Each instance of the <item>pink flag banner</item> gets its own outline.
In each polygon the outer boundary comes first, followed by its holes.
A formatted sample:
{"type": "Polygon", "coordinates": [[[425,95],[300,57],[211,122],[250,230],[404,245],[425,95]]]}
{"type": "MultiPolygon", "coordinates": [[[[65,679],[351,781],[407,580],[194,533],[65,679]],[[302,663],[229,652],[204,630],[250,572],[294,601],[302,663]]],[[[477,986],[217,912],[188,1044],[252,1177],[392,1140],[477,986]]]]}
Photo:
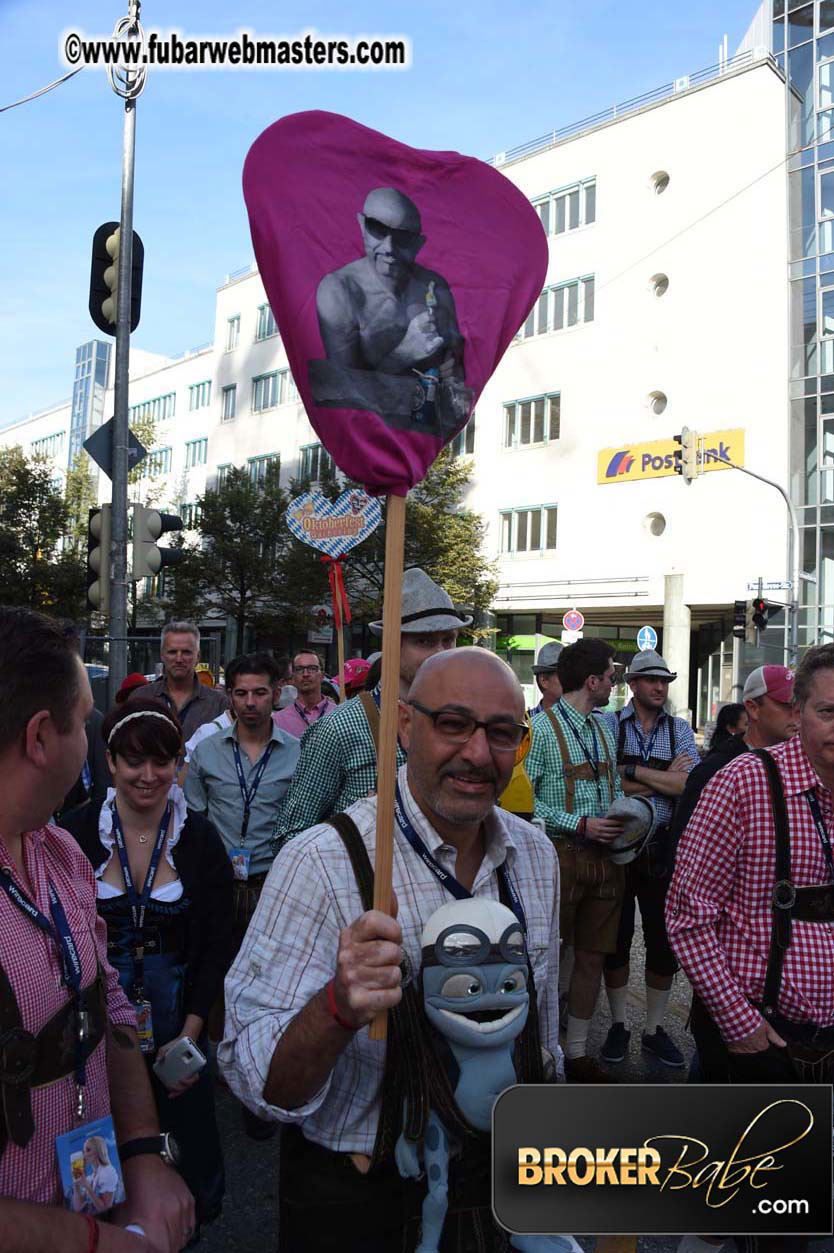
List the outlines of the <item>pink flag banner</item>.
{"type": "Polygon", "coordinates": [[[543,289],[549,249],[538,215],[524,195],[494,167],[457,153],[416,150],[339,115],[316,111],[290,115],[269,126],[252,145],[244,165],[243,184],[256,260],[310,422],[338,467],[373,494],[405,495],[422,478],[444,444],[465,426],[487,381],[543,289]]]}

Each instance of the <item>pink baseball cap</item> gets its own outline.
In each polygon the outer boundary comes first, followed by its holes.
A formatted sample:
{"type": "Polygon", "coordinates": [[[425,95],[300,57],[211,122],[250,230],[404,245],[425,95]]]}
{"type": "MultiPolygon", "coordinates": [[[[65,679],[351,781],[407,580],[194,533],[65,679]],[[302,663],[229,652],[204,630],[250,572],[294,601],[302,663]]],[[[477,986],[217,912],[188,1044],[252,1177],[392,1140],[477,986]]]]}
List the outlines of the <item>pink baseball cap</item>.
{"type": "Polygon", "coordinates": [[[766,695],[780,703],[790,705],[794,700],[794,671],[781,665],[764,665],[753,670],[747,678],[743,690],[743,699],[753,699],[766,695]]]}

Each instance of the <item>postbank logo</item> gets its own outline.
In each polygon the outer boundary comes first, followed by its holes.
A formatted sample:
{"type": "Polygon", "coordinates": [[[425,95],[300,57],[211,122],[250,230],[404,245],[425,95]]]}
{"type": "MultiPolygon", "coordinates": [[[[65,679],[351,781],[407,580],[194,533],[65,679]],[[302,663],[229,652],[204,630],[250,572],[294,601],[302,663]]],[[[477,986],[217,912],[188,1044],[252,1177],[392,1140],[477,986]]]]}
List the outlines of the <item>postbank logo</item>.
{"type": "MultiPolygon", "coordinates": [[[[636,443],[625,447],[603,449],[598,454],[598,484],[627,482],[673,475],[681,447],[672,439],[636,443]]],[[[707,433],[702,438],[702,449],[699,459],[700,470],[704,472],[727,469],[734,465],[744,466],[744,429],[738,428],[707,433]]]]}

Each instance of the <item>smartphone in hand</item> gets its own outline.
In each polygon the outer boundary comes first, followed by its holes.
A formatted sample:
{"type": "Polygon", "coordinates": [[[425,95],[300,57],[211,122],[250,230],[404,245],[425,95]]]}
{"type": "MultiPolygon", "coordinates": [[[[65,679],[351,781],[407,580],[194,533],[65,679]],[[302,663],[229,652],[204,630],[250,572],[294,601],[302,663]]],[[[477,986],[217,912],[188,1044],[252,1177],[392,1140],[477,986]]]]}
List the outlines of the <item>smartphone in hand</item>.
{"type": "Polygon", "coordinates": [[[206,1066],[207,1060],[201,1051],[188,1036],[180,1038],[166,1054],[154,1063],[153,1070],[161,1082],[169,1089],[174,1088],[184,1081],[191,1078],[206,1066]]]}

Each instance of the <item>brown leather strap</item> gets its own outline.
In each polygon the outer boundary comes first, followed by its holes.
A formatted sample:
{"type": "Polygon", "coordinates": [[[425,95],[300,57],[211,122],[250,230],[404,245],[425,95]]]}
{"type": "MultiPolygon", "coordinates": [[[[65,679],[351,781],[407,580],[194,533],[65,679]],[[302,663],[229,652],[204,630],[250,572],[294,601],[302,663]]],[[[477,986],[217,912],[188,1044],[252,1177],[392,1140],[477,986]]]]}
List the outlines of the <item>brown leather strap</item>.
{"type": "Polygon", "coordinates": [[[378,759],[379,751],[380,714],[371,692],[363,691],[358,694],[373,742],[375,751],[378,759]]]}
{"type": "MultiPolygon", "coordinates": [[[[31,1089],[46,1086],[73,1073],[76,1062],[76,1009],[70,1001],[51,1017],[36,1036],[24,1029],[16,996],[7,976],[0,965],[0,1112],[0,1156],[10,1138],[18,1147],[26,1148],[35,1130],[31,1109],[31,1089]]],[[[103,970],[99,967],[96,980],[79,993],[79,1009],[89,1015],[89,1033],[84,1049],[85,1061],[95,1051],[104,1035],[107,1018],[106,984],[103,970]]]]}
{"type": "MultiPolygon", "coordinates": [[[[550,721],[556,738],[562,760],[566,791],[565,808],[567,813],[572,813],[574,807],[575,785],[576,774],[574,764],[571,760],[564,733],[558,720],[550,708],[543,710],[550,721]]],[[[582,764],[587,768],[587,763],[582,764]]]]}

